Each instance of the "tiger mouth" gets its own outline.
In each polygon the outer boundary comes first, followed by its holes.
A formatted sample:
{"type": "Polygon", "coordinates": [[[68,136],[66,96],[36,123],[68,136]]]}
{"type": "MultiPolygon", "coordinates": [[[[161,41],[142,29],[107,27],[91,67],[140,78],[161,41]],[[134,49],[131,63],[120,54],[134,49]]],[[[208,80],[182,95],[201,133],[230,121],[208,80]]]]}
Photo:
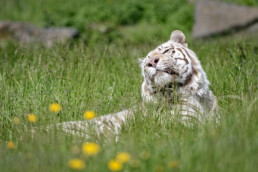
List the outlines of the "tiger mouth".
{"type": "Polygon", "coordinates": [[[159,72],[168,73],[166,74],[174,75],[178,75],[179,77],[179,73],[171,69],[160,70],[158,69],[155,71],[159,72]]]}

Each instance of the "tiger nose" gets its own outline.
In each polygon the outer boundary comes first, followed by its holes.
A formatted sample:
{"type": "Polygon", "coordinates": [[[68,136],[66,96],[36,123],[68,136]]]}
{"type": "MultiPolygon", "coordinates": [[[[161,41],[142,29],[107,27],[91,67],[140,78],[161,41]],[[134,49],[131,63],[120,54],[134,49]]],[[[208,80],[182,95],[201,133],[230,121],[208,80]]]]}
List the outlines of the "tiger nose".
{"type": "Polygon", "coordinates": [[[154,69],[157,65],[159,61],[159,58],[155,58],[153,59],[148,63],[148,67],[154,67],[154,69]]]}

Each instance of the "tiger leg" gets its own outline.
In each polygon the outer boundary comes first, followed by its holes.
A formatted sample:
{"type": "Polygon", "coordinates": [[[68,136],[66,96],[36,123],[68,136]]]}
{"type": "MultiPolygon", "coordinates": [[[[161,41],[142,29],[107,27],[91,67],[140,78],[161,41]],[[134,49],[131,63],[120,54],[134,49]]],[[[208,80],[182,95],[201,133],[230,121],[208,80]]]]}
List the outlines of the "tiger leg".
{"type": "Polygon", "coordinates": [[[110,114],[98,117],[88,121],[71,121],[59,123],[54,125],[56,129],[61,130],[66,133],[83,137],[86,139],[90,139],[90,135],[96,135],[99,137],[103,135],[108,137],[111,136],[118,136],[122,128],[123,124],[125,124],[128,119],[133,118],[134,111],[130,110],[125,110],[114,114],[110,114]]]}

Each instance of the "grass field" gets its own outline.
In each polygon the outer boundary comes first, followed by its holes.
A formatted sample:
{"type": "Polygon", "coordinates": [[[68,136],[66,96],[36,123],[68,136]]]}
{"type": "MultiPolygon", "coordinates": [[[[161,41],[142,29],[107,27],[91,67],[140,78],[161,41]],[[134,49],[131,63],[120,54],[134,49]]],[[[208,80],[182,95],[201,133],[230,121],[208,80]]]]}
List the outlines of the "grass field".
{"type": "MultiPolygon", "coordinates": [[[[159,44],[167,40],[172,29],[168,32],[169,26],[165,21],[158,26],[159,21],[149,21],[144,12],[142,21],[137,21],[134,25],[119,23],[123,20],[110,18],[110,22],[120,26],[115,31],[127,32],[123,37],[109,35],[114,41],[101,41],[101,37],[93,39],[86,45],[79,41],[65,45],[59,45],[49,48],[38,45],[20,46],[14,43],[5,42],[0,44],[0,172],[19,171],[73,171],[68,165],[68,161],[74,158],[80,158],[86,165],[83,171],[109,171],[108,162],[116,157],[117,152],[128,152],[131,156],[130,162],[124,164],[121,171],[153,171],[157,172],[168,171],[255,171],[258,167],[258,144],[257,77],[258,43],[257,37],[229,37],[215,38],[204,41],[196,41],[189,39],[188,46],[196,52],[211,83],[211,89],[217,97],[220,108],[221,124],[217,126],[210,124],[199,125],[192,128],[183,127],[178,121],[169,121],[169,116],[161,113],[159,117],[153,113],[153,108],[149,107],[147,117],[142,117],[141,111],[137,112],[136,119],[124,127],[117,144],[113,138],[96,140],[88,140],[101,146],[100,152],[94,156],[85,156],[80,149],[85,139],[56,131],[44,132],[36,132],[33,137],[30,132],[31,128],[65,121],[78,120],[83,120],[83,113],[88,110],[92,110],[99,116],[129,108],[141,103],[140,88],[142,79],[137,58],[144,56],[159,44]],[[50,112],[49,105],[57,102],[62,106],[62,110],[56,114],[50,112]],[[36,123],[31,123],[26,120],[29,113],[35,114],[38,119],[36,123]],[[149,24],[155,28],[143,29],[149,24]],[[7,144],[10,140],[14,143],[14,148],[9,142],[9,149],[7,144]],[[146,32],[147,37],[140,37],[146,32]],[[13,120],[16,116],[19,122],[13,120]]],[[[10,4],[5,10],[1,6],[0,18],[27,20],[33,12],[32,7],[28,6],[29,10],[21,15],[7,11],[11,8],[23,11],[23,5],[14,5],[14,0],[6,2],[10,4]]],[[[185,25],[179,20],[172,28],[182,28],[189,38],[192,21],[185,25]]],[[[39,25],[45,25],[46,21],[41,12],[31,17],[31,21],[39,25]]],[[[182,12],[192,9],[192,4],[187,4],[182,11],[170,16],[171,20],[182,12]]],[[[256,1],[240,1],[236,2],[256,5],[256,1]]],[[[185,16],[184,20],[192,19],[192,14],[185,16]]],[[[52,25],[62,25],[61,21],[52,25]]],[[[78,16],[78,29],[81,21],[78,16]]],[[[45,2],[51,5],[51,0],[45,2]]],[[[33,4],[34,1],[26,0],[33,4]]],[[[46,9],[45,5],[42,10],[46,9]]]]}
{"type": "MultiPolygon", "coordinates": [[[[1,111],[0,140],[0,171],[51,171],[69,171],[68,160],[75,157],[82,157],[81,153],[72,153],[71,148],[82,144],[84,139],[54,132],[46,133],[36,133],[33,139],[29,133],[30,127],[45,125],[65,121],[83,119],[83,112],[87,110],[93,110],[99,115],[120,111],[133,106],[141,101],[140,92],[140,84],[142,80],[138,65],[137,58],[144,55],[158,43],[152,45],[137,47],[115,47],[111,45],[92,45],[92,47],[86,47],[82,45],[66,46],[58,46],[48,49],[42,47],[32,48],[8,47],[5,51],[1,51],[0,80],[1,80],[0,93],[1,111]],[[57,114],[49,112],[49,105],[55,102],[62,104],[62,111],[57,114]],[[34,113],[39,118],[36,124],[27,123],[26,116],[30,113],[34,113]],[[6,141],[13,141],[16,149],[7,149],[6,141]],[[12,121],[15,116],[21,120],[17,126],[12,121]]],[[[108,143],[97,141],[101,148],[99,155],[92,157],[83,157],[86,162],[85,171],[108,171],[107,162],[114,157],[117,152],[124,151],[129,152],[135,162],[124,167],[124,171],[169,171],[168,164],[171,160],[179,163],[177,170],[182,171],[255,171],[257,167],[258,138],[257,101],[257,40],[232,40],[218,40],[207,42],[189,43],[197,53],[211,83],[211,88],[218,97],[222,119],[220,126],[204,125],[192,129],[186,128],[175,122],[167,123],[160,122],[169,118],[161,114],[158,118],[149,110],[149,116],[145,118],[137,117],[135,122],[125,127],[121,135],[120,142],[116,143],[111,139],[108,143]]]]}

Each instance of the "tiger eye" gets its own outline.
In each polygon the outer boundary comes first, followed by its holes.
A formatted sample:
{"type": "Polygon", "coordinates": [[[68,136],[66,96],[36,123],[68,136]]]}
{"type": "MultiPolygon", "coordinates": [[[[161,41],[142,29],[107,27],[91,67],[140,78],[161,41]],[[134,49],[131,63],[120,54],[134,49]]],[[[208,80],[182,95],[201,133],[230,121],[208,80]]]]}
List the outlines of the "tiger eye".
{"type": "Polygon", "coordinates": [[[170,49],[168,49],[164,51],[163,54],[167,53],[169,50],[170,49]]]}

